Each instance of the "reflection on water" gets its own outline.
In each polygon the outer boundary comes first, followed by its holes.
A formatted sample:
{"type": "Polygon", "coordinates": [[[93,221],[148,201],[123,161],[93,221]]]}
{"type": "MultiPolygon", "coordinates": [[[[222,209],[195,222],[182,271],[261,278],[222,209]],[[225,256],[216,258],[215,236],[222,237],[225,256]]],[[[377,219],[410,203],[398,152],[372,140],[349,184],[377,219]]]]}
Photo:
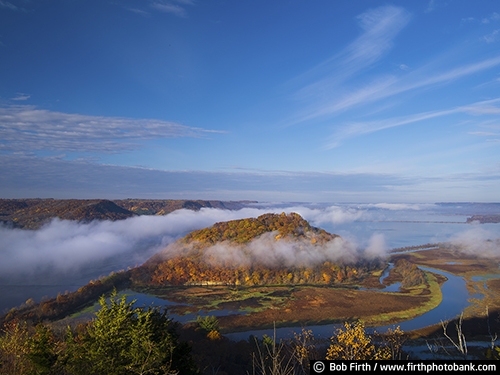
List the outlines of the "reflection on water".
{"type": "Polygon", "coordinates": [[[59,284],[57,285],[0,285],[0,314],[8,312],[11,308],[20,306],[26,302],[30,298],[37,302],[50,297],[55,297],[59,293],[65,293],[66,290],[70,292],[75,291],[82,285],[75,285],[59,284]]]}
{"type": "MultiPolygon", "coordinates": [[[[188,312],[184,314],[170,313],[171,310],[175,311],[175,307],[189,307],[193,305],[176,302],[147,294],[137,292],[130,290],[122,290],[117,295],[118,298],[125,296],[128,302],[135,301],[133,307],[143,307],[141,308],[153,307],[166,308],[169,318],[174,320],[183,324],[196,321],[198,316],[202,316],[202,317],[211,315],[219,317],[236,314],[241,315],[245,314],[244,312],[226,309],[214,310],[198,310],[194,307],[195,312],[188,312]]],[[[92,311],[87,310],[85,316],[91,317],[100,307],[98,303],[96,302],[93,307],[92,311]]]]}
{"type": "Polygon", "coordinates": [[[500,278],[500,274],[489,274],[487,275],[473,276],[472,275],[471,280],[476,282],[481,281],[487,281],[487,280],[500,278]]]}
{"type": "MultiPolygon", "coordinates": [[[[389,292],[397,292],[400,290],[401,282],[396,282],[389,285],[382,289],[380,289],[380,291],[389,292]]],[[[384,285],[383,280],[388,277],[391,270],[393,269],[394,265],[393,263],[389,263],[388,267],[387,268],[382,275],[379,280],[380,284],[384,285]]]]}
{"type": "MultiPolygon", "coordinates": [[[[419,267],[423,270],[436,273],[446,277],[447,281],[442,285],[441,289],[443,297],[442,302],[435,308],[422,315],[410,320],[399,323],[395,325],[382,326],[371,329],[369,331],[375,330],[379,332],[384,332],[389,328],[393,329],[399,326],[404,331],[409,331],[421,328],[454,318],[460,314],[469,304],[468,299],[470,299],[465,280],[461,277],[439,270],[423,267],[419,267]]],[[[315,336],[319,338],[329,338],[342,325],[336,324],[330,324],[332,325],[308,326],[306,328],[312,330],[315,336]]],[[[227,334],[226,336],[235,341],[248,339],[250,335],[260,337],[265,334],[269,335],[273,335],[273,330],[253,330],[251,331],[227,334]]],[[[302,329],[295,327],[293,328],[280,328],[276,329],[276,335],[280,338],[292,338],[294,332],[298,332],[302,329]]]]}
{"type": "MultiPolygon", "coordinates": [[[[370,329],[367,331],[374,331],[383,332],[390,328],[394,329],[397,325],[404,331],[409,331],[421,328],[454,318],[459,315],[469,304],[468,300],[470,297],[463,278],[444,271],[420,266],[423,270],[439,274],[447,278],[441,287],[442,295],[442,302],[435,308],[416,318],[393,325],[383,326],[370,329]]],[[[129,300],[136,300],[135,305],[139,307],[146,306],[156,306],[170,308],[177,306],[190,306],[152,296],[127,290],[120,293],[119,295],[126,295],[129,300]]],[[[181,315],[177,314],[169,314],[170,317],[179,322],[184,323],[195,321],[198,316],[205,316],[209,315],[220,316],[224,316],[234,314],[243,314],[239,311],[229,310],[213,310],[209,311],[202,310],[181,315]]],[[[329,325],[323,325],[307,326],[306,328],[312,330],[314,334],[317,338],[330,338],[336,329],[342,326],[339,324],[331,324],[329,325]]],[[[231,333],[224,335],[235,341],[242,340],[247,340],[250,335],[261,337],[265,334],[270,336],[274,334],[273,330],[250,330],[245,332],[231,333]]],[[[294,332],[299,332],[301,327],[276,328],[276,334],[278,338],[292,338],[294,332]]],[[[381,276],[381,280],[386,277],[385,273],[381,276]]],[[[399,283],[395,283],[399,287],[399,283]]]]}
{"type": "MultiPolygon", "coordinates": [[[[499,204],[480,204],[456,203],[421,205],[414,205],[409,209],[384,209],[377,205],[357,204],[336,204],[288,203],[284,202],[275,204],[259,203],[258,208],[271,208],[306,207],[310,211],[304,210],[303,216],[313,224],[331,233],[339,234],[348,240],[352,240],[361,247],[365,246],[373,234],[382,232],[388,249],[449,241],[452,237],[471,228],[471,224],[466,224],[466,219],[473,214],[498,213],[499,204]],[[343,210],[358,213],[359,220],[338,220],[338,216],[328,216],[329,212],[326,208],[335,206],[343,210]],[[314,223],[314,217],[320,218],[314,223]],[[311,213],[308,218],[305,212],[311,213]]],[[[30,275],[20,275],[20,281],[2,280],[0,287],[0,312],[16,307],[31,297],[37,302],[45,296],[53,297],[66,291],[73,291],[84,285],[90,280],[123,269],[137,265],[137,256],[145,254],[156,243],[152,238],[139,246],[129,257],[120,255],[95,264],[89,264],[85,269],[69,274],[55,274],[51,271],[51,278],[45,277],[28,281],[30,275]],[[20,285],[22,281],[32,285],[20,285]]],[[[430,312],[421,317],[405,323],[405,327],[411,327],[411,324],[425,326],[457,315],[467,304],[468,294],[463,280],[454,281],[458,277],[447,274],[448,280],[443,287],[443,294],[446,300],[437,308],[432,311],[436,316],[432,318],[430,312]],[[458,299],[454,302],[448,299],[458,299]]],[[[138,299],[138,304],[145,305],[152,302],[162,306],[172,306],[170,302],[150,296],[135,295],[138,299]]],[[[481,224],[480,227],[500,238],[500,224],[481,224]]],[[[388,291],[397,291],[400,286],[396,283],[384,289],[388,291]]],[[[177,315],[177,319],[181,320],[194,318],[194,313],[190,315],[177,315]]],[[[239,313],[238,311],[220,311],[216,313],[224,314],[239,313]]],[[[329,326],[327,336],[331,335],[332,328],[329,326]]],[[[332,210],[331,215],[338,213],[332,210]]],[[[381,280],[386,277],[385,273],[381,280]]]]}

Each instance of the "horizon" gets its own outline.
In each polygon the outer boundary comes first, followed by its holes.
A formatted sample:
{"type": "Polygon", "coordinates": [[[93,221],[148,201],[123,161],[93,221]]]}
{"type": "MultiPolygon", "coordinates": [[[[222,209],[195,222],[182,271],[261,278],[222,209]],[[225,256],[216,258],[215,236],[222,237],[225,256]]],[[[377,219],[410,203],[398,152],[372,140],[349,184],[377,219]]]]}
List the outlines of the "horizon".
{"type": "MultiPolygon", "coordinates": [[[[124,269],[142,264],[148,259],[193,231],[211,227],[216,223],[253,218],[266,214],[296,213],[312,226],[341,237],[344,241],[322,249],[324,254],[348,257],[390,253],[394,249],[431,244],[445,243],[458,244],[468,253],[474,253],[478,258],[498,256],[499,252],[498,242],[500,226],[496,223],[467,222],[471,214],[480,214],[499,213],[495,208],[481,202],[480,206],[461,204],[449,205],[427,204],[332,204],[328,205],[289,203],[277,204],[251,204],[237,210],[230,210],[218,208],[204,208],[198,211],[183,209],[177,210],[165,215],[135,215],[123,220],[98,220],[84,221],[49,218],[40,226],[27,231],[20,213],[9,217],[21,217],[18,228],[0,224],[1,235],[4,240],[0,245],[0,251],[8,261],[0,264],[3,293],[9,296],[0,305],[6,307],[16,300],[10,307],[18,305],[33,296],[27,285],[41,285],[37,299],[47,294],[57,294],[56,286],[74,290],[91,280],[124,269]]],[[[263,242],[258,240],[253,245],[260,253],[265,247],[267,255],[274,248],[262,238],[263,242]]],[[[279,247],[274,251],[281,252],[287,249],[279,247]]]]}
{"type": "Polygon", "coordinates": [[[500,95],[500,52],[500,6],[488,0],[460,3],[437,0],[329,2],[283,2],[245,1],[235,3],[170,0],[81,1],[61,2],[10,0],[0,2],[0,196],[9,199],[53,198],[58,199],[154,199],[253,200],[261,202],[374,203],[500,202],[500,95]]]}

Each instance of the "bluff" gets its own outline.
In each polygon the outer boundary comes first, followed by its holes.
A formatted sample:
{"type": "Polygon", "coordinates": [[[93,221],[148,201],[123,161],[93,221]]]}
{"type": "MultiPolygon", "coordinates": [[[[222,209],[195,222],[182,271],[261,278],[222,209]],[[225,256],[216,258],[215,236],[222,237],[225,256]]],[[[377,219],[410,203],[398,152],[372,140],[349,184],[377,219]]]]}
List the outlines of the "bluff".
{"type": "Polygon", "coordinates": [[[31,229],[37,229],[47,223],[54,218],[87,222],[94,220],[120,220],[139,215],[165,215],[179,209],[188,209],[197,211],[203,208],[215,208],[232,210],[239,209],[252,201],[215,201],[193,200],[158,200],[136,199],[111,200],[99,199],[49,199],[0,199],[0,223],[16,228],[31,229]]]}
{"type": "Polygon", "coordinates": [[[360,259],[348,262],[341,260],[342,256],[338,252],[342,247],[342,239],[337,235],[312,226],[297,213],[283,214],[265,214],[258,217],[217,223],[210,227],[192,232],[168,246],[137,268],[131,270],[131,280],[136,285],[154,286],[177,285],[247,285],[326,284],[352,282],[362,279],[372,270],[380,266],[377,261],[368,261],[360,259]]]}
{"type": "MultiPolygon", "coordinates": [[[[0,325],[4,322],[14,320],[28,320],[34,322],[57,320],[76,312],[92,303],[103,294],[109,293],[114,289],[120,290],[126,288],[140,290],[144,287],[164,287],[177,286],[186,287],[198,285],[226,285],[230,287],[264,285],[288,285],[311,284],[318,285],[357,284],[368,276],[375,270],[379,270],[386,265],[381,261],[358,259],[354,261],[330,260],[327,253],[342,241],[341,237],[312,226],[297,213],[283,214],[265,214],[258,217],[217,223],[210,227],[192,232],[168,246],[140,266],[125,271],[121,271],[88,283],[72,293],[59,294],[56,298],[45,300],[37,304],[27,301],[25,305],[0,317],[0,325]]],[[[91,205],[93,211],[98,211],[99,207],[110,208],[109,204],[91,205]]]]}

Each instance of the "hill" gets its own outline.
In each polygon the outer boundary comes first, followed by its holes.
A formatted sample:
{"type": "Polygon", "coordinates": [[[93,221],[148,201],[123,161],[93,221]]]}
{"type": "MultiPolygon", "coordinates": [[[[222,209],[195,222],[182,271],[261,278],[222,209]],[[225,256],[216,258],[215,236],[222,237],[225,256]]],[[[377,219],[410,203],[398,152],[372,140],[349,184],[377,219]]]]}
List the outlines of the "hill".
{"type": "Polygon", "coordinates": [[[179,209],[189,209],[195,211],[197,211],[203,208],[214,208],[232,210],[237,210],[243,208],[246,204],[253,203],[257,203],[254,201],[230,201],[208,200],[157,200],[135,199],[127,199],[123,200],[113,200],[116,204],[139,215],[165,215],[179,209]]]}
{"type": "Polygon", "coordinates": [[[56,320],[77,312],[95,301],[100,296],[110,292],[115,288],[119,290],[127,288],[140,291],[145,287],[163,288],[180,287],[184,291],[186,287],[200,285],[257,286],[263,285],[288,286],[305,284],[314,285],[354,285],[372,275],[373,271],[385,267],[385,262],[376,260],[351,259],[351,261],[342,260],[338,253],[333,257],[333,250],[343,249],[337,246],[344,241],[341,237],[312,226],[297,213],[283,214],[265,214],[258,217],[217,223],[210,227],[192,232],[168,246],[148,260],[141,266],[125,271],[114,273],[107,277],[92,281],[75,292],[62,294],[37,304],[29,302],[19,309],[14,309],[0,319],[0,323],[14,319],[28,320],[36,322],[46,320],[56,320]]]}
{"type": "Polygon", "coordinates": [[[482,224],[489,223],[500,223],[500,214],[482,214],[480,215],[472,215],[471,217],[467,218],[467,223],[471,223],[478,222],[482,224]]]}
{"type": "Polygon", "coordinates": [[[93,199],[89,200],[75,199],[0,199],[0,222],[12,227],[28,229],[37,229],[54,218],[87,222],[94,220],[120,220],[139,215],[165,215],[178,209],[184,208],[197,211],[204,207],[210,208],[233,209],[241,209],[248,201],[236,202],[189,200],[147,200],[137,199],[115,200],[93,199]]]}
{"type": "Polygon", "coordinates": [[[377,261],[368,261],[360,259],[345,261],[341,253],[343,241],[339,236],[314,227],[296,213],[265,214],[258,217],[217,223],[211,227],[194,231],[172,244],[140,266],[131,271],[131,279],[135,285],[161,286],[166,285],[255,285],[326,284],[354,282],[363,278],[380,265],[377,261]]]}
{"type": "Polygon", "coordinates": [[[113,201],[99,199],[91,200],[80,200],[70,199],[66,200],[46,199],[28,199],[14,200],[2,199],[0,202],[0,220],[9,225],[20,228],[31,229],[37,229],[54,218],[59,218],[65,220],[74,220],[88,222],[94,220],[119,220],[131,217],[137,214],[117,205],[113,201]]]}

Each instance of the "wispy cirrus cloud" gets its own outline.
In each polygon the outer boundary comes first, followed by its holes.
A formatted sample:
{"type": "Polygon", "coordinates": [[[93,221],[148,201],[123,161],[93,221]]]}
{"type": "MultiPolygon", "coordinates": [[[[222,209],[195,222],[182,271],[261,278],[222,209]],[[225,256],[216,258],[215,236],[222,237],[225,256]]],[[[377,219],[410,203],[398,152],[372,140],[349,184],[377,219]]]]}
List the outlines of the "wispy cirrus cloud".
{"type": "Polygon", "coordinates": [[[483,36],[483,40],[488,44],[496,42],[500,37],[500,29],[497,29],[492,32],[488,34],[483,36]]]}
{"type": "Polygon", "coordinates": [[[470,105],[464,106],[459,107],[460,110],[473,115],[487,115],[494,114],[492,115],[500,114],[500,108],[494,104],[498,104],[500,102],[500,98],[495,98],[497,99],[488,100],[474,103],[470,105]]]}
{"type": "Polygon", "coordinates": [[[425,13],[429,13],[434,11],[436,7],[436,3],[435,0],[430,0],[428,4],[426,10],[425,8],[425,13]]]}
{"type": "MultiPolygon", "coordinates": [[[[500,65],[500,56],[460,66],[436,73],[428,74],[436,69],[430,64],[399,77],[392,75],[381,76],[350,92],[345,92],[338,98],[333,98],[327,101],[323,100],[311,111],[306,115],[301,115],[296,123],[318,118],[327,118],[356,107],[372,103],[418,89],[426,89],[438,84],[445,84],[453,82],[459,79],[500,65]]],[[[380,122],[376,121],[367,126],[368,123],[356,123],[334,134],[335,142],[328,144],[327,148],[332,148],[338,146],[344,138],[350,138],[356,134],[360,135],[390,127],[402,125],[413,122],[456,112],[468,112],[497,113],[498,108],[487,105],[495,102],[486,101],[476,103],[470,107],[461,107],[457,109],[424,113],[410,116],[400,121],[386,120],[380,122]]]]}
{"type": "Polygon", "coordinates": [[[14,97],[10,99],[16,101],[23,101],[27,100],[32,96],[24,93],[16,93],[18,94],[14,97]]]}
{"type": "Polygon", "coordinates": [[[500,14],[496,12],[493,12],[492,14],[488,16],[481,19],[481,23],[486,24],[488,24],[492,22],[499,21],[500,21],[500,14]]]}
{"type": "Polygon", "coordinates": [[[207,134],[222,133],[218,131],[186,126],[173,122],[151,119],[138,119],[118,117],[94,116],[67,113],[38,109],[34,106],[20,105],[0,108],[0,150],[17,151],[31,150],[70,151],[111,153],[138,148],[138,141],[165,138],[190,137],[198,138],[207,136],[207,134]]]}
{"type": "Polygon", "coordinates": [[[466,17],[462,18],[461,23],[464,24],[475,23],[479,23],[484,25],[489,24],[493,22],[500,21],[500,14],[496,12],[493,12],[493,13],[487,16],[481,18],[471,17],[466,17]]]}
{"type": "Polygon", "coordinates": [[[456,175],[441,175],[433,177],[403,176],[397,174],[379,173],[321,173],[317,172],[261,173],[240,173],[189,171],[173,171],[97,164],[86,161],[72,161],[50,158],[44,158],[21,154],[7,155],[0,153],[0,195],[5,198],[47,197],[70,198],[108,198],[112,199],[129,197],[183,199],[219,199],[230,200],[253,199],[264,201],[357,202],[361,203],[384,202],[423,202],[428,198],[422,191],[437,191],[432,200],[496,200],[500,178],[500,168],[473,173],[456,175]],[[488,185],[488,189],[478,189],[478,181],[483,185],[488,185]]]}
{"type": "Polygon", "coordinates": [[[397,77],[392,75],[388,75],[374,79],[374,80],[359,88],[343,95],[340,99],[334,99],[319,106],[308,117],[304,117],[300,120],[303,121],[318,117],[323,117],[329,115],[333,115],[360,105],[371,103],[417,89],[427,88],[437,84],[449,83],[466,76],[495,67],[500,65],[500,56],[450,69],[449,70],[429,75],[428,72],[434,70],[429,66],[423,67],[417,70],[410,72],[406,76],[397,77]]]}
{"type": "Polygon", "coordinates": [[[351,123],[341,128],[331,136],[330,141],[325,148],[329,149],[337,147],[345,141],[349,139],[395,127],[406,125],[434,118],[441,117],[458,113],[464,113],[477,116],[480,115],[492,115],[500,114],[500,108],[494,105],[500,103],[500,98],[473,103],[469,105],[461,106],[450,109],[438,111],[431,111],[414,114],[406,116],[386,119],[376,121],[356,122],[351,123]]]}
{"type": "MultiPolygon", "coordinates": [[[[476,125],[481,130],[475,131],[471,131],[467,133],[476,136],[485,138],[488,142],[500,142],[500,123],[497,119],[493,119],[488,121],[484,121],[476,125]]],[[[498,109],[498,113],[500,113],[500,109],[498,109]]]]}
{"type": "Polygon", "coordinates": [[[171,1],[153,1],[150,5],[150,7],[156,10],[167,13],[173,14],[179,17],[187,17],[187,12],[185,6],[190,5],[194,5],[194,2],[190,0],[173,0],[171,1]]]}
{"type": "Polygon", "coordinates": [[[150,14],[150,13],[144,10],[136,8],[125,8],[128,10],[134,13],[144,16],[149,16],[150,14]]]}
{"type": "MultiPolygon", "coordinates": [[[[412,91],[432,88],[439,84],[449,84],[459,79],[500,65],[500,56],[487,58],[479,61],[456,65],[456,60],[445,54],[425,65],[411,69],[405,64],[400,64],[399,73],[376,74],[359,81],[358,79],[391,50],[398,34],[410,21],[411,15],[402,8],[391,6],[384,6],[362,14],[357,18],[363,33],[346,48],[334,57],[296,78],[294,83],[307,82],[295,92],[294,98],[299,104],[299,108],[287,123],[291,125],[314,120],[325,120],[349,110],[412,91]],[[444,68],[439,64],[453,62],[444,68]]],[[[488,42],[493,42],[499,35],[495,31],[488,36],[488,42]]],[[[495,13],[487,19],[496,20],[498,15],[495,13]]]]}
{"type": "Polygon", "coordinates": [[[387,200],[392,196],[394,187],[407,186],[413,183],[406,178],[389,174],[358,173],[283,172],[261,173],[186,171],[174,171],[98,164],[88,161],[38,157],[24,154],[9,155],[0,153],[0,197],[27,197],[35,195],[39,197],[81,198],[124,198],[131,197],[154,198],[168,197],[174,199],[215,199],[236,200],[242,199],[304,201],[337,201],[341,200],[356,201],[373,201],[375,195],[380,194],[387,200]]]}
{"type": "Polygon", "coordinates": [[[294,122],[301,122],[335,112],[336,108],[343,108],[343,105],[332,105],[331,101],[338,96],[340,85],[358,73],[369,68],[391,50],[396,36],[408,23],[411,15],[403,8],[392,6],[384,6],[367,11],[356,18],[362,31],[361,35],[342,51],[325,62],[296,78],[296,82],[304,81],[313,82],[305,85],[296,92],[295,99],[300,100],[311,101],[312,103],[294,122]]]}
{"type": "Polygon", "coordinates": [[[137,7],[131,7],[125,8],[128,10],[139,15],[144,16],[150,16],[152,12],[158,12],[170,14],[174,15],[178,17],[183,18],[187,17],[187,13],[186,6],[191,6],[195,4],[193,0],[148,0],[148,2],[143,5],[143,8],[137,7]]]}
{"type": "Polygon", "coordinates": [[[1,7],[16,11],[20,10],[22,9],[13,4],[8,1],[0,0],[0,7],[1,7]]]}

